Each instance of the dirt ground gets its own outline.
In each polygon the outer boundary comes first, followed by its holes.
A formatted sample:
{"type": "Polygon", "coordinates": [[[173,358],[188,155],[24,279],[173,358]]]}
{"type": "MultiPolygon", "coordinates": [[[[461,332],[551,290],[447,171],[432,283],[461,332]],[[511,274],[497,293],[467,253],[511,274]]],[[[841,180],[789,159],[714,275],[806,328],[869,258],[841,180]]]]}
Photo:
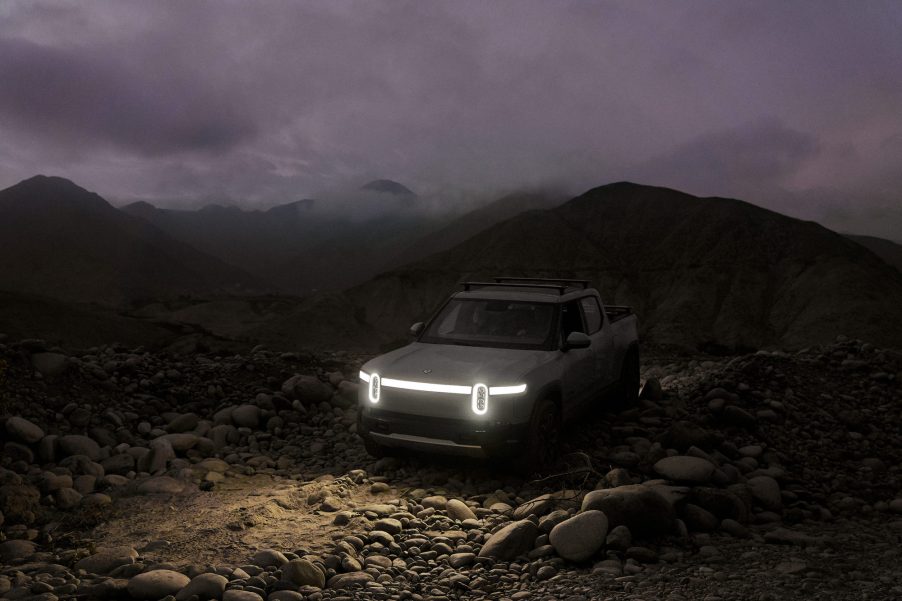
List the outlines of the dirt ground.
{"type": "MultiPolygon", "coordinates": [[[[87,538],[99,546],[131,546],[153,560],[181,566],[190,564],[242,565],[258,550],[265,548],[288,550],[302,549],[314,553],[323,550],[333,541],[333,535],[347,536],[349,525],[333,526],[335,512],[319,511],[319,502],[308,506],[307,499],[312,495],[330,494],[341,501],[341,511],[374,503],[385,503],[393,493],[370,494],[368,488],[356,485],[346,478],[324,481],[301,482],[264,475],[244,476],[229,477],[216,485],[215,491],[194,490],[176,495],[125,496],[117,500],[111,518],[93,529],[87,538]]],[[[351,521],[366,521],[361,516],[351,521]]]]}

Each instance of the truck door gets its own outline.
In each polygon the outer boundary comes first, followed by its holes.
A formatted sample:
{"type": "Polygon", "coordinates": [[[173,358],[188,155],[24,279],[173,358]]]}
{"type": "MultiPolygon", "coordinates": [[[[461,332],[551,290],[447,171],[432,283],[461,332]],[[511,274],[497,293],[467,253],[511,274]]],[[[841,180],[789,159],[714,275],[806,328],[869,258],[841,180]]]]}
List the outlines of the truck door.
{"type": "MultiPolygon", "coordinates": [[[[562,376],[562,410],[565,419],[577,412],[580,406],[592,394],[593,375],[595,368],[595,355],[591,346],[584,349],[571,349],[562,353],[561,359],[563,363],[562,376]]],[[[579,301],[572,301],[563,305],[561,309],[561,343],[563,344],[570,332],[586,332],[579,301]]]]}
{"type": "Polygon", "coordinates": [[[605,314],[597,298],[593,296],[581,298],[580,303],[582,309],[587,330],[586,331],[592,341],[590,348],[593,352],[594,363],[593,384],[590,391],[594,395],[599,395],[613,380],[614,357],[613,340],[610,330],[610,324],[605,322],[605,314]]]}

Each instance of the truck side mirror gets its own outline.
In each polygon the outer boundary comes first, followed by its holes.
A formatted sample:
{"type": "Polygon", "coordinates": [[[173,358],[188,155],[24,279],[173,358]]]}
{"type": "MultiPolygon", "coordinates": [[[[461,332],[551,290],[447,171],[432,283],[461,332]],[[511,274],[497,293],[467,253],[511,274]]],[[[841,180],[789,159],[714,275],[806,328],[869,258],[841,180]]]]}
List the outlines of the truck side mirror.
{"type": "Polygon", "coordinates": [[[572,349],[583,349],[589,347],[591,343],[589,336],[582,332],[571,332],[566,339],[562,350],[566,351],[572,349]]]}
{"type": "Polygon", "coordinates": [[[409,330],[409,334],[413,337],[418,337],[422,332],[424,328],[424,322],[416,322],[411,326],[409,330]]]}

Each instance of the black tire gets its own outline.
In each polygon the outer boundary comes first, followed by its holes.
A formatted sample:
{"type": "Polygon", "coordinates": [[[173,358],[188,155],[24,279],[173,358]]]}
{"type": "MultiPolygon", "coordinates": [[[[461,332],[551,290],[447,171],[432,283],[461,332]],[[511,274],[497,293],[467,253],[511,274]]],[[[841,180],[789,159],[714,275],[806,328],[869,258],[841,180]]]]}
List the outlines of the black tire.
{"type": "Polygon", "coordinates": [[[533,410],[523,451],[517,461],[519,471],[526,475],[546,472],[557,463],[559,451],[562,424],[559,408],[553,400],[545,398],[537,402],[533,410]]]}
{"type": "Polygon", "coordinates": [[[389,448],[379,443],[367,436],[362,437],[364,443],[364,447],[367,453],[372,457],[377,459],[385,457],[389,455],[389,448]]]}
{"type": "Polygon", "coordinates": [[[629,350],[625,357],[622,365],[621,372],[616,392],[617,396],[615,400],[616,405],[622,407],[629,407],[634,405],[638,402],[638,398],[640,387],[640,362],[638,350],[629,350]]]}

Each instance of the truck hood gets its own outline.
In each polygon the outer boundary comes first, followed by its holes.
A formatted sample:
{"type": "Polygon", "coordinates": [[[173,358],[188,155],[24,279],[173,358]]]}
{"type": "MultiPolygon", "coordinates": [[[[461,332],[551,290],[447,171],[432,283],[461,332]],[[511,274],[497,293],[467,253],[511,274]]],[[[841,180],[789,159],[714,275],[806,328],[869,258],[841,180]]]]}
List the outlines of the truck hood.
{"type": "Polygon", "coordinates": [[[525,374],[547,360],[548,350],[525,350],[437,344],[414,343],[368,361],[361,369],[368,373],[376,373],[387,378],[439,384],[468,385],[483,383],[492,386],[517,385],[525,374]]]}

